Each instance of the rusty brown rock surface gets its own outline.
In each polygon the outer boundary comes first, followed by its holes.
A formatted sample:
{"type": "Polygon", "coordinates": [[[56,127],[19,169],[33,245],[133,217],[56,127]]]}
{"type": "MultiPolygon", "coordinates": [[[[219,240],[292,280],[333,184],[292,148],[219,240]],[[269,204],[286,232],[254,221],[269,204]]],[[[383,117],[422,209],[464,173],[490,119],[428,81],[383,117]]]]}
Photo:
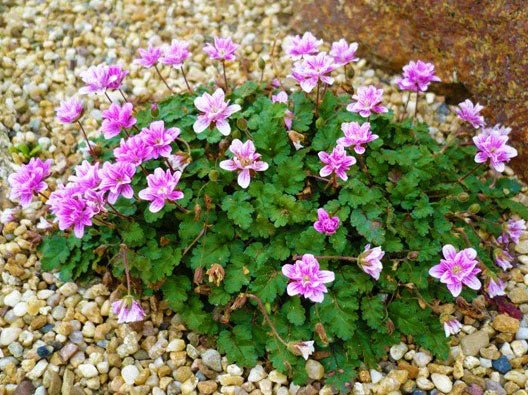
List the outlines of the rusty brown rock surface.
{"type": "Polygon", "coordinates": [[[469,96],[486,106],[484,114],[490,125],[500,122],[512,128],[512,141],[520,153],[512,165],[524,181],[528,179],[528,3],[524,0],[303,0],[298,0],[292,26],[300,32],[309,31],[326,40],[344,38],[360,43],[360,54],[379,67],[398,73],[409,60],[418,59],[434,63],[442,80],[434,89],[437,93],[446,95],[449,103],[456,104],[469,96]]]}

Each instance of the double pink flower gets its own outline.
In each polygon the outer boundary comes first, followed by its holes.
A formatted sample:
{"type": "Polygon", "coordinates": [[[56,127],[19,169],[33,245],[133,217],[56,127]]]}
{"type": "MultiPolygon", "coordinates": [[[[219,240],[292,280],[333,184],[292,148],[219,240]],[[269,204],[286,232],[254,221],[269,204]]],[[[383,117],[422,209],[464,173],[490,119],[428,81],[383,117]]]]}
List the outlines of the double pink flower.
{"type": "Polygon", "coordinates": [[[313,55],[318,53],[318,48],[323,42],[323,40],[317,40],[313,34],[309,32],[305,32],[302,37],[299,35],[293,36],[290,38],[290,42],[287,49],[286,48],[286,53],[290,55],[292,59],[296,60],[306,55],[313,55]]]}
{"type": "Polygon", "coordinates": [[[251,178],[251,172],[260,171],[264,171],[268,169],[268,163],[260,161],[261,155],[256,152],[253,142],[249,140],[243,143],[238,139],[234,139],[229,148],[229,151],[235,156],[231,159],[222,161],[219,165],[222,169],[230,171],[238,171],[238,183],[242,188],[246,188],[249,186],[251,178]]]}
{"type": "Polygon", "coordinates": [[[212,95],[205,93],[201,96],[196,98],[194,102],[195,107],[203,113],[198,116],[196,121],[193,125],[193,128],[196,133],[200,133],[209,127],[213,127],[216,126],[222,135],[227,136],[231,133],[231,129],[227,118],[236,112],[241,110],[241,106],[237,104],[229,105],[229,100],[225,101],[225,92],[219,87],[212,95]]]}
{"type": "Polygon", "coordinates": [[[118,135],[121,131],[121,129],[126,129],[130,128],[136,124],[136,118],[132,117],[133,105],[130,103],[125,103],[121,106],[114,103],[106,110],[102,111],[102,117],[103,121],[101,126],[101,130],[105,138],[109,139],[118,135]]]}
{"type": "Polygon", "coordinates": [[[346,108],[348,111],[353,112],[359,113],[363,117],[369,117],[373,113],[387,113],[388,109],[382,105],[383,93],[383,89],[377,89],[374,85],[364,87],[360,87],[355,95],[352,96],[352,98],[358,101],[349,104],[346,108]]]}
{"type": "Polygon", "coordinates": [[[437,82],[441,81],[440,78],[435,75],[435,66],[431,63],[427,63],[419,60],[416,62],[410,60],[409,64],[403,67],[403,78],[397,78],[395,81],[398,85],[400,89],[414,91],[418,92],[421,91],[423,92],[427,90],[430,83],[433,82],[437,82]]]}
{"type": "Polygon", "coordinates": [[[68,99],[61,102],[59,107],[56,108],[56,115],[57,119],[63,123],[67,124],[72,123],[76,121],[81,117],[83,110],[83,105],[81,101],[74,97],[68,99]]]}
{"type": "Polygon", "coordinates": [[[480,115],[480,112],[484,107],[478,103],[474,104],[467,98],[464,102],[459,103],[459,107],[455,111],[459,118],[468,122],[476,129],[480,127],[484,127],[485,125],[484,117],[480,115]]]}
{"type": "Polygon", "coordinates": [[[445,284],[454,297],[460,295],[463,284],[472,289],[477,290],[481,288],[481,283],[476,275],[482,271],[478,268],[477,253],[473,248],[467,248],[459,252],[451,245],[449,244],[444,246],[442,250],[444,257],[439,264],[434,266],[429,270],[429,274],[433,277],[438,279],[445,284]]]}
{"type": "Polygon", "coordinates": [[[147,158],[148,159],[156,159],[160,157],[169,157],[172,151],[171,143],[175,141],[180,134],[180,129],[176,127],[165,129],[164,120],[155,121],[150,124],[148,128],[143,128],[139,135],[147,146],[151,147],[151,151],[147,158]]]}
{"type": "Polygon", "coordinates": [[[338,177],[344,181],[347,181],[348,177],[346,173],[350,168],[350,166],[356,163],[356,159],[352,156],[347,156],[344,146],[338,144],[333,150],[331,154],[329,154],[323,151],[319,152],[318,155],[320,159],[325,165],[320,171],[320,176],[325,177],[333,173],[335,173],[338,177]]]}
{"type": "Polygon", "coordinates": [[[315,231],[329,235],[334,234],[339,226],[340,222],[339,218],[336,216],[330,217],[327,211],[322,208],[317,209],[318,219],[314,224],[315,231]]]}
{"type": "Polygon", "coordinates": [[[18,171],[8,177],[8,182],[10,186],[10,199],[18,202],[23,208],[29,205],[32,199],[33,195],[43,191],[47,189],[47,183],[43,181],[48,177],[49,178],[51,165],[53,161],[50,158],[43,162],[40,158],[32,158],[27,165],[22,165],[18,171]]]}
{"type": "Polygon", "coordinates": [[[207,43],[203,50],[208,54],[211,59],[216,60],[231,61],[235,59],[235,53],[239,46],[238,44],[233,43],[230,37],[226,38],[218,37],[214,37],[213,43],[207,43]]]}
{"type": "Polygon", "coordinates": [[[174,201],[185,197],[182,191],[176,189],[182,172],[176,171],[173,175],[170,170],[164,171],[160,168],[156,168],[153,174],[147,176],[148,187],[140,191],[138,195],[140,199],[151,201],[149,208],[150,211],[154,213],[160,211],[164,206],[166,201],[174,201]]]}
{"type": "Polygon", "coordinates": [[[346,147],[353,146],[354,151],[358,154],[362,155],[365,151],[365,147],[363,147],[363,144],[366,144],[377,139],[379,136],[370,132],[370,123],[366,122],[361,125],[357,122],[345,122],[341,124],[341,128],[345,136],[337,140],[337,143],[346,147]]]}
{"type": "Polygon", "coordinates": [[[356,56],[356,52],[358,48],[358,44],[354,42],[355,43],[348,44],[345,39],[341,39],[333,43],[329,54],[333,58],[335,63],[339,65],[345,65],[351,62],[356,62],[360,59],[356,56]]]}
{"type": "Polygon", "coordinates": [[[508,136],[493,133],[491,134],[480,134],[473,137],[473,141],[478,150],[478,151],[474,159],[476,163],[484,163],[489,159],[491,167],[498,172],[503,172],[505,169],[505,162],[509,162],[511,158],[517,156],[517,150],[514,148],[506,144],[508,140],[508,136]]]}

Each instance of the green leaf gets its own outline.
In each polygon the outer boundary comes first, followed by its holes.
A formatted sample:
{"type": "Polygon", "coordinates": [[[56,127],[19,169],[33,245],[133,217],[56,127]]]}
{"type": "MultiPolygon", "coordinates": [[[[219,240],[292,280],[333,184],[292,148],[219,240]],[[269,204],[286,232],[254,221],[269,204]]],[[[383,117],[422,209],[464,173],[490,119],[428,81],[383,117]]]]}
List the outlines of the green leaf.
{"type": "Polygon", "coordinates": [[[188,298],[187,293],[191,288],[191,283],[189,279],[185,276],[179,275],[177,276],[173,275],[166,280],[161,289],[162,289],[164,298],[168,303],[170,308],[177,312],[181,311],[185,308],[186,304],[185,303],[188,298]]]}
{"type": "Polygon", "coordinates": [[[61,264],[65,263],[70,255],[70,249],[68,248],[67,239],[63,235],[57,234],[53,234],[44,238],[39,248],[39,249],[42,254],[41,263],[41,267],[43,271],[52,271],[60,267],[61,264]]]}
{"type": "Polygon", "coordinates": [[[250,325],[236,325],[231,331],[223,330],[219,335],[217,342],[218,347],[220,352],[226,353],[229,361],[243,367],[254,367],[257,362],[258,356],[254,343],[252,340],[251,327],[250,325]]]}
{"type": "Polygon", "coordinates": [[[296,296],[291,298],[284,304],[282,308],[282,312],[286,314],[288,321],[297,326],[302,325],[305,321],[305,309],[301,304],[300,297],[296,296]]]}
{"type": "Polygon", "coordinates": [[[250,196],[247,192],[243,191],[238,191],[231,195],[228,195],[223,199],[222,204],[222,208],[227,214],[229,219],[231,219],[235,224],[239,226],[243,229],[248,229],[251,224],[253,220],[251,215],[254,211],[253,206],[246,200],[250,200],[250,196]]]}

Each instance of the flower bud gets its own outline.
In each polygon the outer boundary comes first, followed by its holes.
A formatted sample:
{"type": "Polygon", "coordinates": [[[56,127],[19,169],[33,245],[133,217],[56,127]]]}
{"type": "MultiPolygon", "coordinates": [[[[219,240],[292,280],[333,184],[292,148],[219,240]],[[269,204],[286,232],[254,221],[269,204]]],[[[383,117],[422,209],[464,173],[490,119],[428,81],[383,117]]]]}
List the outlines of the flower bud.
{"type": "Polygon", "coordinates": [[[157,104],[155,103],[154,102],[151,106],[151,110],[150,111],[151,115],[153,118],[157,118],[159,115],[159,109],[157,104]]]}
{"type": "Polygon", "coordinates": [[[198,294],[205,295],[209,295],[211,292],[211,287],[207,285],[201,285],[196,287],[195,286],[194,292],[198,294]]]}
{"type": "Polygon", "coordinates": [[[477,214],[480,210],[481,207],[480,206],[478,203],[475,203],[471,205],[470,206],[468,210],[468,211],[473,214],[477,214]]]}
{"type": "Polygon", "coordinates": [[[314,352],[314,341],[298,341],[296,342],[291,342],[287,344],[287,346],[288,350],[294,354],[294,355],[301,356],[306,360],[308,359],[310,355],[314,352]]]}
{"type": "Polygon", "coordinates": [[[487,200],[487,199],[486,195],[482,193],[478,193],[477,196],[479,199],[479,200],[483,202],[487,200]]]}
{"type": "Polygon", "coordinates": [[[460,202],[466,202],[468,201],[470,196],[469,195],[467,192],[462,192],[457,195],[457,200],[460,202]]]}
{"type": "Polygon", "coordinates": [[[242,105],[243,103],[243,99],[241,98],[236,99],[235,102],[234,100],[235,104],[242,105]]]}
{"type": "Polygon", "coordinates": [[[237,127],[241,130],[246,130],[248,126],[246,119],[242,118],[238,118],[236,122],[237,127]]]}
{"type": "Polygon", "coordinates": [[[170,244],[170,240],[167,237],[163,236],[160,239],[160,246],[164,247],[165,246],[169,244],[170,244]]]}
{"type": "Polygon", "coordinates": [[[207,271],[206,273],[209,277],[209,283],[214,283],[218,287],[223,280],[225,276],[225,272],[223,267],[221,265],[217,264],[213,264],[207,271]]]}
{"type": "Polygon", "coordinates": [[[198,203],[194,206],[193,210],[195,215],[195,221],[198,221],[201,213],[201,207],[198,203]]]}
{"type": "Polygon", "coordinates": [[[259,57],[258,62],[258,66],[260,70],[264,70],[266,65],[266,64],[265,60],[261,57],[259,57]]]}
{"type": "Polygon", "coordinates": [[[324,124],[324,119],[320,117],[316,120],[315,124],[317,128],[321,128],[324,124]]]}
{"type": "Polygon", "coordinates": [[[354,77],[355,73],[353,68],[352,67],[348,70],[347,71],[347,78],[352,79],[354,77]]]}
{"type": "Polygon", "coordinates": [[[319,337],[322,342],[326,345],[330,344],[329,343],[328,337],[326,332],[322,324],[323,323],[318,322],[315,327],[315,331],[319,337]]]}
{"type": "Polygon", "coordinates": [[[408,255],[408,259],[413,260],[417,259],[419,255],[419,252],[417,251],[410,251],[408,255]]]}
{"type": "Polygon", "coordinates": [[[239,139],[241,136],[240,130],[238,129],[234,129],[231,133],[231,135],[233,138],[234,139],[239,139]]]}
{"type": "Polygon", "coordinates": [[[239,294],[233,303],[230,309],[234,311],[244,306],[247,301],[247,297],[245,293],[240,293],[242,294],[239,294]]]}
{"type": "Polygon", "coordinates": [[[214,182],[218,181],[219,177],[219,171],[214,169],[210,171],[208,175],[210,180],[214,182]]]}
{"type": "Polygon", "coordinates": [[[202,267],[198,267],[194,272],[193,281],[196,285],[198,285],[202,284],[203,280],[203,269],[202,267]]]}

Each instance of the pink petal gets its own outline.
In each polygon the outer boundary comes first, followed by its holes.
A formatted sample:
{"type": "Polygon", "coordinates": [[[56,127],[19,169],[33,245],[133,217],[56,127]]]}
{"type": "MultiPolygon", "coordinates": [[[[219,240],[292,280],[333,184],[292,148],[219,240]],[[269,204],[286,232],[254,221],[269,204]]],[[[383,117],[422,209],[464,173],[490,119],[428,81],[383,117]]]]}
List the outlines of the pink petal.
{"type": "Polygon", "coordinates": [[[225,136],[227,136],[230,134],[231,130],[229,123],[225,120],[220,120],[216,121],[216,126],[221,134],[225,136]]]}
{"type": "Polygon", "coordinates": [[[451,260],[455,259],[457,253],[455,248],[452,245],[448,244],[442,248],[443,254],[446,260],[447,259],[451,260]]]}
{"type": "Polygon", "coordinates": [[[230,159],[231,160],[225,160],[221,162],[220,162],[219,166],[223,169],[229,171],[234,171],[238,169],[238,168],[236,164],[234,161],[230,159]]]}
{"type": "Polygon", "coordinates": [[[461,283],[457,283],[459,282],[455,283],[449,283],[448,282],[447,287],[454,297],[456,297],[460,295],[462,288],[462,287],[461,283]]]}
{"type": "Polygon", "coordinates": [[[199,115],[197,119],[193,125],[193,130],[198,134],[202,132],[209,126],[210,122],[205,116],[203,116],[199,115]]]}
{"type": "Polygon", "coordinates": [[[241,171],[238,176],[238,184],[244,189],[248,187],[250,182],[250,173],[248,169],[245,169],[241,171]]]}

